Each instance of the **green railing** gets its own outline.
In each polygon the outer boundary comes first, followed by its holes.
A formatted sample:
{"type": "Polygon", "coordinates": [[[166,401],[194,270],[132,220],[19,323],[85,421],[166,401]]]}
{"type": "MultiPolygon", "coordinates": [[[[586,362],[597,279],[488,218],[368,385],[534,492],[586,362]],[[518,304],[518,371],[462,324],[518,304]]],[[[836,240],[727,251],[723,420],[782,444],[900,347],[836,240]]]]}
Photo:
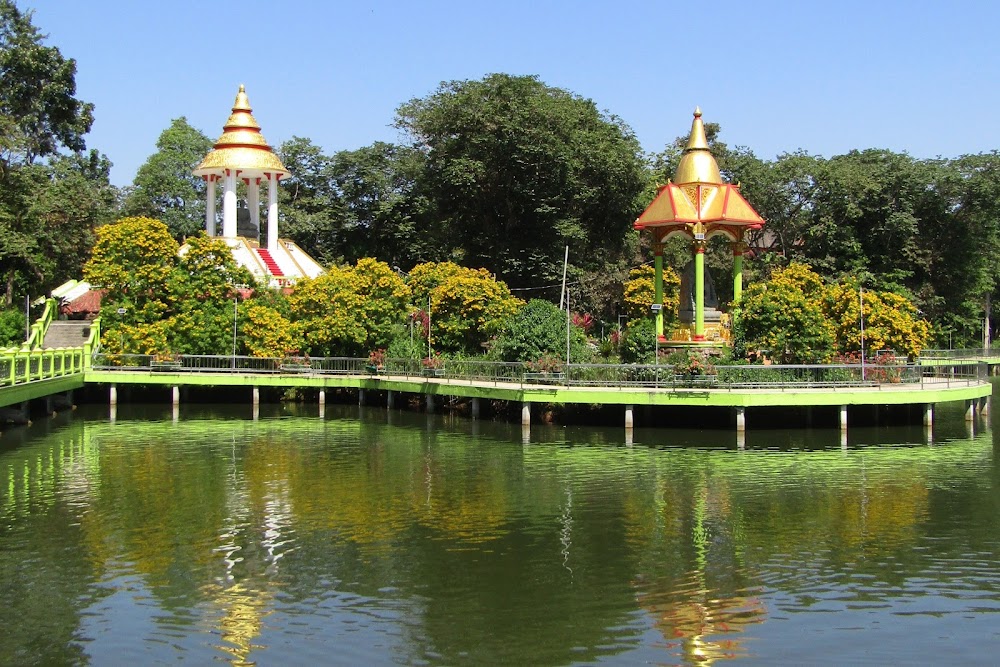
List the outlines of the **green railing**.
{"type": "Polygon", "coordinates": [[[45,303],[45,307],[41,316],[31,326],[27,339],[21,346],[21,351],[40,349],[49,326],[58,313],[58,301],[54,298],[48,298],[45,303]]]}
{"type": "Polygon", "coordinates": [[[83,347],[45,350],[36,349],[32,350],[12,349],[0,352],[0,387],[20,384],[82,373],[88,361],[88,357],[83,347]]]}
{"type": "Polygon", "coordinates": [[[175,355],[130,355],[97,353],[91,360],[93,369],[106,370],[189,373],[348,375],[407,379],[432,377],[444,382],[459,381],[499,384],[595,387],[710,388],[727,390],[874,387],[931,383],[973,383],[985,380],[989,372],[985,363],[959,363],[942,366],[911,364],[761,365],[718,366],[699,374],[678,373],[671,365],[574,364],[547,372],[540,372],[526,364],[470,360],[445,360],[440,367],[426,368],[420,360],[390,359],[375,367],[368,359],[344,357],[302,357],[268,358],[241,356],[175,355]]]}

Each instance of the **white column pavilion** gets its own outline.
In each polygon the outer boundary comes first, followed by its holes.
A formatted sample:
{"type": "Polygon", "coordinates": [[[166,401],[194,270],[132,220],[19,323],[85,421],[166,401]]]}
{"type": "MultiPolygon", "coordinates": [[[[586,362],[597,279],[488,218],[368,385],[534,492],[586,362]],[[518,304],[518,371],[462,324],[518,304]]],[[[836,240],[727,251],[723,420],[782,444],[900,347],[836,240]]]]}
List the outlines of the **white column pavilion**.
{"type": "Polygon", "coordinates": [[[207,236],[216,236],[216,184],[222,183],[222,234],[238,262],[273,285],[286,285],[301,277],[314,277],[323,272],[323,268],[290,240],[279,240],[278,225],[278,183],[281,178],[289,176],[289,172],[265,140],[255,119],[244,86],[240,85],[231,113],[224,126],[223,133],[215,143],[213,148],[193,171],[194,175],[203,177],[207,184],[206,229],[207,236]],[[247,191],[246,203],[252,226],[260,230],[260,186],[266,185],[268,193],[266,248],[260,248],[257,239],[247,239],[237,235],[237,183],[243,181],[247,191]]]}

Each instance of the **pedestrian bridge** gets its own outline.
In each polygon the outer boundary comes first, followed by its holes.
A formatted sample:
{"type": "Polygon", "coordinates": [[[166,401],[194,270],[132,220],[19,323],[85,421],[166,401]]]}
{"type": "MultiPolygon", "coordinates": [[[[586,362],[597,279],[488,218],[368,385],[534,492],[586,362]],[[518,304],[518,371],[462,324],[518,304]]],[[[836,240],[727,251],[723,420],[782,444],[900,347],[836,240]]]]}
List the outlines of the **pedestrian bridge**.
{"type": "Polygon", "coordinates": [[[168,355],[115,355],[90,352],[90,346],[51,350],[9,350],[0,354],[0,407],[21,406],[89,385],[107,386],[110,402],[116,403],[118,385],[162,386],[170,389],[173,402],[179,402],[181,387],[248,387],[251,401],[257,403],[261,387],[313,389],[322,403],[330,389],[357,390],[360,402],[375,392],[384,392],[390,406],[398,394],[420,394],[430,411],[440,397],[468,399],[476,417],[480,400],[500,400],[521,404],[522,423],[530,423],[532,404],[589,404],[622,406],[626,428],[634,425],[634,406],[726,407],[735,411],[734,428],[745,430],[747,408],[813,407],[824,406],[839,408],[841,427],[846,428],[849,405],[919,405],[924,411],[924,424],[932,424],[935,403],[965,400],[968,418],[989,408],[991,364],[1000,363],[1000,358],[969,354],[935,355],[917,364],[720,366],[699,375],[678,375],[667,365],[571,364],[552,372],[537,372],[523,364],[479,360],[445,361],[439,366],[427,368],[418,360],[387,360],[380,367],[360,358],[265,358],[232,356],[168,355]]]}

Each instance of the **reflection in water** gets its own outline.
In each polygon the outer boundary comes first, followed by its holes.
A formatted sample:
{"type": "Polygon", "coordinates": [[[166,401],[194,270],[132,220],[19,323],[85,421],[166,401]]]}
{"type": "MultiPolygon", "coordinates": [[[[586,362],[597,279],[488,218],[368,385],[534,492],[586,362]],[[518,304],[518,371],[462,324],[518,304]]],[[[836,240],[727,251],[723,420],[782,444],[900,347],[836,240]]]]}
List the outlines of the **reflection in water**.
{"type": "MultiPolygon", "coordinates": [[[[237,666],[259,662],[484,664],[660,663],[702,665],[726,658],[808,657],[833,641],[843,659],[885,655],[898,661],[929,655],[932,641],[991,631],[983,610],[1000,610],[1000,576],[984,565],[1000,558],[995,509],[1000,506],[1000,476],[988,427],[969,438],[961,416],[938,415],[938,445],[921,444],[921,431],[852,429],[852,443],[910,443],[843,447],[835,430],[817,445],[816,433],[753,432],[741,442],[728,433],[635,430],[632,447],[622,446],[621,429],[564,429],[537,424],[525,445],[518,427],[370,408],[327,406],[324,418],[295,416],[296,406],[261,406],[257,422],[216,407],[186,406],[183,421],[167,406],[146,412],[126,404],[109,424],[102,409],[49,424],[4,435],[0,469],[5,491],[0,502],[0,575],[8,585],[0,591],[0,662],[106,663],[121,655],[143,656],[140,662],[224,660],[237,666]],[[913,633],[912,609],[935,612],[935,633],[913,633]]],[[[965,661],[987,661],[971,641],[965,661]]]]}

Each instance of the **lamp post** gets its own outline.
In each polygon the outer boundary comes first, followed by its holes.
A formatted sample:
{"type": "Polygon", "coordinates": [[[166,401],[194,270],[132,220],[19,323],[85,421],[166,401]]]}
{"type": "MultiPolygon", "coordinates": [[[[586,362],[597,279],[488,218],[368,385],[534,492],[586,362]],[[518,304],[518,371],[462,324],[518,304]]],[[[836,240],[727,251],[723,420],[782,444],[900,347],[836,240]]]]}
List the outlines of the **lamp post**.
{"type": "Polygon", "coordinates": [[[233,335],[232,358],[232,368],[236,369],[236,359],[237,337],[237,328],[238,306],[238,291],[234,297],[234,320],[233,335]]]}
{"type": "Polygon", "coordinates": [[[653,303],[650,307],[653,317],[654,324],[653,328],[654,340],[654,367],[654,386],[658,388],[658,336],[656,323],[662,308],[662,304],[658,303],[653,303]]]}
{"type": "Polygon", "coordinates": [[[864,336],[863,296],[863,285],[859,289],[860,322],[860,333],[861,337],[860,341],[861,357],[861,378],[863,382],[865,379],[865,359],[864,336]]]}

